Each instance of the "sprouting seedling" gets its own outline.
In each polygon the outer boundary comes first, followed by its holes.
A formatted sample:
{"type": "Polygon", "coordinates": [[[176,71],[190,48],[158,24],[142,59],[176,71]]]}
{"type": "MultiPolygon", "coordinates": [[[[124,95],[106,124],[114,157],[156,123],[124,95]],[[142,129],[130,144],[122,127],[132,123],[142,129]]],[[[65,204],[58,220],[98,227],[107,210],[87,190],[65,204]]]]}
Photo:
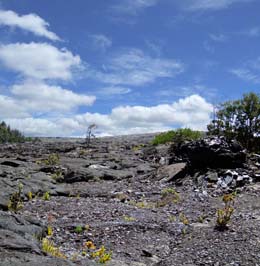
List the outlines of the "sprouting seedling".
{"type": "Polygon", "coordinates": [[[50,200],[50,196],[49,192],[45,192],[43,196],[43,200],[48,201],[50,200]]]}
{"type": "Polygon", "coordinates": [[[75,233],[79,234],[83,232],[83,230],[84,230],[82,226],[78,225],[77,225],[74,230],[75,232],[75,233]]]}

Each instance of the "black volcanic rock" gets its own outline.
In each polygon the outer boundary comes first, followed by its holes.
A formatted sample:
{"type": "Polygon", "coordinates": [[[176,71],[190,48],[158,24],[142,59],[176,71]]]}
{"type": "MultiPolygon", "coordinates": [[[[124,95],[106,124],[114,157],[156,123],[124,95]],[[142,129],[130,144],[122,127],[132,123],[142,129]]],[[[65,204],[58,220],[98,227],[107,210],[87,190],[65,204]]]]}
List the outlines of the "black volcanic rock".
{"type": "MultiPolygon", "coordinates": [[[[223,169],[243,167],[243,165],[246,161],[246,152],[238,142],[234,141],[228,141],[223,137],[209,137],[202,139],[182,144],[178,146],[172,146],[171,149],[174,153],[175,156],[180,157],[185,161],[187,161],[192,169],[214,168],[225,168],[223,169]]],[[[174,156],[171,160],[175,160],[174,156]]]]}

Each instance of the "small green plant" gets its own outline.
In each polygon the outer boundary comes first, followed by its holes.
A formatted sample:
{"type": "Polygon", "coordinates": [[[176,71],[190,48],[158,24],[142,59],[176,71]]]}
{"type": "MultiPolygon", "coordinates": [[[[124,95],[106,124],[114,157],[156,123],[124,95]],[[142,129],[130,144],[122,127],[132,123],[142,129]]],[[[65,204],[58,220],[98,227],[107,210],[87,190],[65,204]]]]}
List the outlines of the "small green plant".
{"type": "Polygon", "coordinates": [[[55,171],[51,176],[51,178],[55,180],[56,181],[62,181],[64,178],[63,174],[61,169],[59,169],[55,171]]]}
{"type": "Polygon", "coordinates": [[[74,232],[78,234],[82,233],[84,229],[83,228],[82,226],[78,225],[77,225],[74,230],[74,232]]]}
{"type": "Polygon", "coordinates": [[[189,225],[189,221],[187,217],[186,218],[185,214],[181,213],[180,212],[179,219],[184,225],[189,225]]]}
{"type": "Polygon", "coordinates": [[[61,258],[65,259],[67,258],[64,254],[60,252],[59,248],[55,247],[53,242],[46,238],[43,238],[42,241],[42,250],[46,253],[50,254],[52,256],[61,258]]]}
{"type": "Polygon", "coordinates": [[[87,247],[89,249],[95,250],[96,248],[96,247],[92,241],[88,241],[85,243],[85,247],[87,247]]]}
{"type": "Polygon", "coordinates": [[[53,230],[51,226],[49,224],[47,227],[47,234],[48,236],[52,236],[53,234],[53,230]]]}
{"type": "Polygon", "coordinates": [[[45,165],[49,166],[53,166],[59,164],[60,160],[60,158],[58,154],[50,154],[47,159],[46,159],[42,161],[45,165]]]}
{"type": "Polygon", "coordinates": [[[31,200],[33,199],[33,194],[30,190],[27,194],[28,199],[31,200]]]}
{"type": "Polygon", "coordinates": [[[231,217],[234,211],[234,200],[235,194],[225,194],[222,198],[223,203],[224,201],[224,208],[220,209],[217,210],[217,217],[216,224],[216,228],[220,230],[224,230],[228,228],[227,226],[231,219],[231,217]]]}
{"type": "Polygon", "coordinates": [[[145,147],[145,144],[140,144],[135,146],[131,149],[134,151],[138,151],[145,147]]]}
{"type": "Polygon", "coordinates": [[[20,183],[18,185],[18,192],[13,193],[10,198],[8,204],[8,208],[11,212],[12,211],[16,212],[22,209],[23,207],[22,195],[23,189],[23,185],[24,184],[20,183]]]}
{"type": "Polygon", "coordinates": [[[45,192],[43,196],[43,200],[48,201],[50,200],[50,196],[49,192],[45,192]]]}
{"type": "Polygon", "coordinates": [[[207,217],[203,215],[200,215],[198,218],[198,222],[200,223],[204,223],[205,218],[207,217]]]}
{"type": "Polygon", "coordinates": [[[104,253],[99,259],[99,263],[104,264],[109,261],[111,260],[112,256],[112,252],[108,252],[110,253],[104,253]]]}
{"type": "Polygon", "coordinates": [[[155,206],[155,204],[151,202],[148,202],[144,199],[140,201],[131,200],[130,199],[129,204],[141,209],[147,209],[154,208],[155,206]]]}
{"type": "Polygon", "coordinates": [[[98,250],[92,253],[91,256],[94,258],[98,258],[98,262],[102,264],[104,264],[109,261],[111,260],[112,256],[112,252],[107,253],[106,250],[107,249],[103,246],[100,246],[102,247],[98,250]]]}
{"type": "Polygon", "coordinates": [[[176,204],[177,203],[180,201],[180,196],[178,192],[173,188],[165,188],[167,189],[163,189],[161,193],[161,199],[157,202],[156,206],[159,207],[163,207],[169,204],[174,203],[176,204]]]}

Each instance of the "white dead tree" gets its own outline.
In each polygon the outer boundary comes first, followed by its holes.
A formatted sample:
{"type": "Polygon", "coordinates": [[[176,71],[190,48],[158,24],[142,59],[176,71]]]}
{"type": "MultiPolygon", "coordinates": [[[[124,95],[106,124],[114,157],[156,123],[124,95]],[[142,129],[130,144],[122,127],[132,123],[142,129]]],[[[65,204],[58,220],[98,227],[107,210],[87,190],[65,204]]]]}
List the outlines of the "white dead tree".
{"type": "Polygon", "coordinates": [[[94,124],[90,124],[87,129],[86,136],[86,143],[87,147],[89,147],[91,139],[91,138],[95,138],[95,136],[93,132],[93,129],[94,131],[97,127],[97,125],[93,123],[94,124]]]}

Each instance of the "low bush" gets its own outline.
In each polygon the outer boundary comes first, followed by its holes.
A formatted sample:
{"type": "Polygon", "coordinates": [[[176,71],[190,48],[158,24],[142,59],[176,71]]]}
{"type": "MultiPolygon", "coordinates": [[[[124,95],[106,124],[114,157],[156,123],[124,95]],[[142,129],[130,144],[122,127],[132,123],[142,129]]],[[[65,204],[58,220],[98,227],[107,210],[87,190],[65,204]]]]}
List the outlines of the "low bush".
{"type": "Polygon", "coordinates": [[[155,137],[152,141],[152,144],[155,145],[163,144],[167,143],[172,142],[175,135],[175,131],[171,130],[173,131],[169,131],[167,132],[161,133],[155,137]]]}
{"type": "Polygon", "coordinates": [[[162,133],[158,135],[152,140],[152,144],[155,145],[163,144],[171,142],[173,142],[177,144],[182,142],[185,141],[189,141],[196,140],[203,137],[203,133],[199,131],[195,131],[188,128],[184,128],[182,129],[173,130],[166,132],[162,133]]]}

